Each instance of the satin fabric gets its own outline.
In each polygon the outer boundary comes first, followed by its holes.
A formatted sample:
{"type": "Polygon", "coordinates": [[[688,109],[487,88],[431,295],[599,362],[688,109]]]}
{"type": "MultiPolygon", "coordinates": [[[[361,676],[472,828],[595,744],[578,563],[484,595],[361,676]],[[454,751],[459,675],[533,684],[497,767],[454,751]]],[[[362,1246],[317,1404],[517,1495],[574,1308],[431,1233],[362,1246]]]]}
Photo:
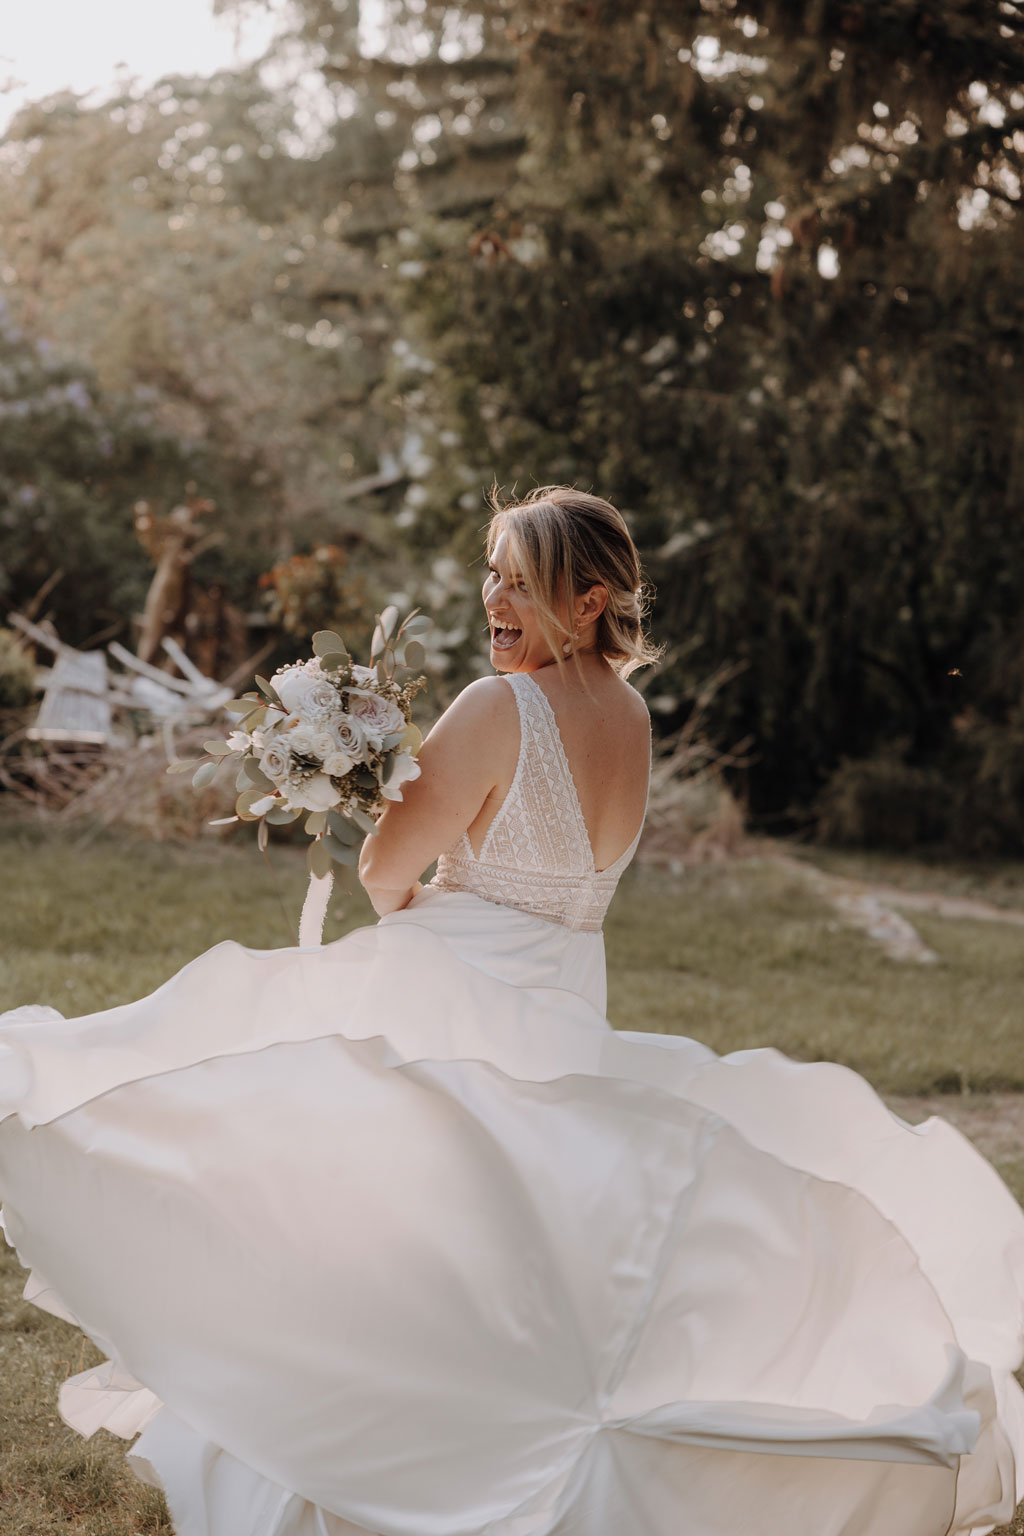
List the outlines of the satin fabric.
{"type": "Polygon", "coordinates": [[[464,894],[427,889],[411,908],[321,950],[252,951],[219,944],[142,1001],[76,1021],[29,1009],[0,1019],[0,1192],[8,1236],[32,1270],[31,1299],[77,1321],[110,1358],[64,1386],[60,1410],[77,1429],[141,1435],[132,1453],[140,1474],[164,1487],[179,1536],[738,1536],[962,1536],[1008,1519],[1024,1488],[1024,1399],[1012,1377],[1024,1338],[1024,1216],[990,1167],[943,1121],[909,1129],[852,1072],[757,1051],[719,1058],[693,1040],[612,1032],[605,1019],[602,940],[464,894]]]}

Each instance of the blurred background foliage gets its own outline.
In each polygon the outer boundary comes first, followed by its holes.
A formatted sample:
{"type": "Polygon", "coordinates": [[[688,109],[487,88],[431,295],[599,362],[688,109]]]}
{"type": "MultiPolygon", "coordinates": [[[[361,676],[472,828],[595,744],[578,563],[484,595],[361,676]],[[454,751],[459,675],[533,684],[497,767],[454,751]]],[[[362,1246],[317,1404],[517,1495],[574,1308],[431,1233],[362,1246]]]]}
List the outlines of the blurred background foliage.
{"type": "Polygon", "coordinates": [[[294,632],[397,596],[435,611],[442,696],[481,667],[475,585],[484,489],[567,480],[610,497],[627,513],[658,591],[654,628],[669,652],[647,695],[665,732],[682,726],[709,677],[726,668],[731,680],[706,703],[710,729],[723,748],[750,740],[736,783],[757,826],[811,828],[840,843],[939,843],[974,852],[1024,852],[1024,446],[1020,183],[1024,143],[1024,4],[1013,0],[493,0],[462,6],[415,0],[221,0],[222,11],[276,9],[280,28],[266,59],[246,70],[131,89],[99,106],[62,96],[23,110],[0,146],[0,594],[9,608],[27,603],[55,567],[74,567],[47,599],[65,638],[80,643],[139,609],[148,569],[131,524],[140,496],[159,511],[196,493],[215,502],[220,540],[202,554],[207,579],[294,632]]]}

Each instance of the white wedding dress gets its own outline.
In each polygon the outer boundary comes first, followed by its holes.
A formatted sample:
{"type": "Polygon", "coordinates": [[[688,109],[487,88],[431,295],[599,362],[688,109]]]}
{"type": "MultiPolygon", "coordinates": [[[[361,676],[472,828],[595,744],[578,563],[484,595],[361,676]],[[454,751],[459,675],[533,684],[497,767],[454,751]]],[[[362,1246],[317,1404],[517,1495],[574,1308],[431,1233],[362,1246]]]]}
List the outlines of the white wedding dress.
{"type": "Polygon", "coordinates": [[[612,1032],[605,1019],[602,915],[631,851],[598,873],[550,704],[529,675],[513,676],[522,740],[516,779],[477,859],[464,838],[409,908],[321,949],[257,951],[220,943],[144,1000],[69,1022],[49,1010],[21,1009],[0,1021],[0,1186],[8,1236],[32,1270],[31,1299],[81,1325],[110,1359],[64,1385],[60,1411],[76,1429],[141,1435],[131,1453],[140,1474],[165,1488],[179,1536],[867,1536],[957,1536],[1007,1520],[1024,1489],[1024,1398],[1013,1379],[1024,1332],[1024,1216],[990,1167],[942,1120],[913,1130],[891,1115],[862,1080],[839,1066],[795,1064],[766,1049],[719,1058],[691,1039],[612,1032]]]}

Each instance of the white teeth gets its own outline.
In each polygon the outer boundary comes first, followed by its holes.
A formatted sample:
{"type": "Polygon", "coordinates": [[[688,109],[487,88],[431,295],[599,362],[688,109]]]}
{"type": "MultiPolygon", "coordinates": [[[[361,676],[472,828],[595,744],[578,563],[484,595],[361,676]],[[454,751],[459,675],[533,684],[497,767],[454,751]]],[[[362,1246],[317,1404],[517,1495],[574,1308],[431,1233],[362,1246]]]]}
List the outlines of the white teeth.
{"type": "Polygon", "coordinates": [[[497,649],[507,649],[517,644],[522,634],[522,629],[517,626],[502,625],[492,622],[491,627],[491,645],[497,649]]]}

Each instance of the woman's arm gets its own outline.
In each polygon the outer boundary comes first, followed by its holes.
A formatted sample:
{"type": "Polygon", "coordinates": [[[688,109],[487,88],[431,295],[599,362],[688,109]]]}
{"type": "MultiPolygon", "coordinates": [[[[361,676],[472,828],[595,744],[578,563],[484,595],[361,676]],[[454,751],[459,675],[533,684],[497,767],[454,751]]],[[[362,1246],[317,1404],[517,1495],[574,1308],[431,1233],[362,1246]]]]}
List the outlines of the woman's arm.
{"type": "Polygon", "coordinates": [[[422,872],[472,824],[492,790],[507,776],[518,752],[518,713],[512,690],[498,678],[486,678],[468,685],[432,729],[419,754],[420,776],[403,787],[403,800],[389,804],[378,825],[377,835],[368,835],[360,855],[359,874],[376,912],[381,916],[404,907],[416,892],[422,872]]]}

